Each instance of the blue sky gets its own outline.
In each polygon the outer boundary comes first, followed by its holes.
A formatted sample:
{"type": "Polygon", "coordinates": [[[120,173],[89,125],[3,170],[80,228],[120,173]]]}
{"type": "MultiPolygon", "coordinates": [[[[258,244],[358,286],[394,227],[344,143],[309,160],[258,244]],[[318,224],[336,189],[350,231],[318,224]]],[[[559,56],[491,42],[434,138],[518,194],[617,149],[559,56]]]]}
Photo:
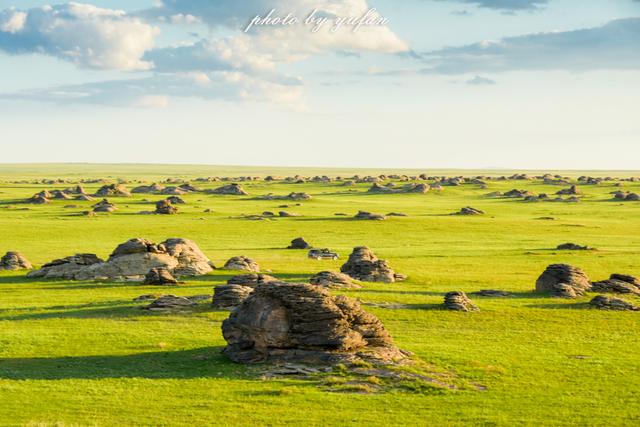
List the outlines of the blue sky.
{"type": "Polygon", "coordinates": [[[637,118],[640,95],[640,1],[632,0],[310,0],[199,0],[59,2],[0,0],[0,140],[5,147],[1,162],[43,161],[189,163],[266,165],[440,168],[639,169],[636,159],[640,151],[640,122],[637,118]],[[355,31],[313,32],[301,25],[289,27],[255,27],[246,34],[241,29],[254,15],[267,13],[273,7],[279,16],[290,12],[303,17],[315,8],[329,17],[359,15],[374,7],[389,23],[355,31]]]}

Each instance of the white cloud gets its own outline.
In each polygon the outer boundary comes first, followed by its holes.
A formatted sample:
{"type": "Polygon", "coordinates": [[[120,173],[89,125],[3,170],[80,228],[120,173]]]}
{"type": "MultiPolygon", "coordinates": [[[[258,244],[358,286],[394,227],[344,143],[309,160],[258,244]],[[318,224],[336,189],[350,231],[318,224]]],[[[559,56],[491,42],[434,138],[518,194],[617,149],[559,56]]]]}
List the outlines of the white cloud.
{"type": "Polygon", "coordinates": [[[139,18],[130,16],[123,11],[104,9],[89,4],[70,3],[29,9],[25,11],[10,9],[0,12],[0,50],[13,54],[32,53],[42,53],[72,62],[82,67],[100,69],[135,70],[147,70],[153,66],[150,62],[142,60],[143,53],[152,48],[159,29],[143,22],[139,18]]]}
{"type": "Polygon", "coordinates": [[[263,77],[259,78],[241,72],[216,71],[212,72],[158,74],[145,78],[108,81],[30,90],[0,95],[0,99],[25,100],[51,102],[62,104],[89,104],[122,107],[163,108],[168,106],[171,98],[192,98],[208,100],[258,102],[277,104],[287,109],[304,110],[303,89],[300,81],[293,79],[268,80],[263,77]]]}

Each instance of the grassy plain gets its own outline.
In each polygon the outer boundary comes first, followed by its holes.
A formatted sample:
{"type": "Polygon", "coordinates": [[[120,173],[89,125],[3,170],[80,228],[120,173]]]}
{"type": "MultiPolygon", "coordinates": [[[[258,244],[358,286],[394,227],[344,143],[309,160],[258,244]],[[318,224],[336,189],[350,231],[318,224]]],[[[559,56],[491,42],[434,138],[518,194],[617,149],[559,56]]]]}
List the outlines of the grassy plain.
{"type": "MultiPolygon", "coordinates": [[[[18,203],[40,190],[68,187],[11,182],[60,177],[124,178],[149,182],[168,177],[261,174],[319,174],[322,170],[132,165],[0,165],[0,252],[19,250],[36,265],[78,252],[93,252],[105,258],[118,243],[137,236],[159,241],[175,236],[193,239],[217,266],[235,254],[251,256],[274,275],[290,281],[303,280],[323,269],[338,269],[354,246],[368,245],[397,271],[410,276],[405,283],[365,285],[363,289],[343,292],[366,302],[406,304],[402,309],[367,307],[388,327],[399,347],[414,352],[416,358],[487,388],[438,392],[399,390],[378,394],[327,392],[312,382],[295,379],[262,380],[256,368],[233,364],[219,354],[224,345],[219,326],[229,313],[205,309],[183,314],[151,314],[138,309],[133,297],[166,289],[127,283],[36,281],[24,278],[24,272],[0,272],[0,425],[120,426],[131,425],[573,425],[638,425],[640,421],[640,318],[637,312],[601,312],[586,307],[590,296],[576,300],[560,300],[533,292],[535,280],[548,264],[562,262],[581,266],[592,279],[603,279],[613,272],[640,275],[640,202],[612,202],[613,183],[581,187],[586,194],[580,203],[527,203],[517,200],[484,197],[488,193],[516,188],[551,193],[563,188],[534,181],[489,182],[487,190],[473,184],[446,188],[442,193],[370,195],[366,183],[347,188],[335,182],[326,184],[242,183],[251,196],[187,195],[178,216],[137,215],[162,197],[145,194],[113,199],[121,209],[116,213],[91,217],[75,216],[92,202],[58,201],[42,206],[18,203]],[[512,298],[474,298],[481,311],[476,313],[447,312],[440,308],[444,292],[454,290],[474,291],[487,288],[509,290],[512,298]],[[286,194],[294,191],[308,191],[314,199],[286,209],[303,216],[262,221],[245,220],[239,215],[275,211],[285,202],[252,199],[266,193],[286,194]],[[297,236],[304,236],[313,245],[338,250],[342,261],[308,261],[304,252],[283,249],[297,236]],[[361,209],[379,213],[404,212],[410,216],[379,221],[359,221],[333,215],[339,211],[351,216],[361,209]],[[467,205],[487,211],[485,216],[465,217],[447,215],[467,205]],[[595,251],[558,251],[553,248],[568,241],[596,247],[595,251]]],[[[210,293],[232,275],[219,270],[167,292],[183,295],[210,293]]],[[[623,183],[623,189],[640,193],[640,183],[623,183]]],[[[630,176],[634,173],[598,172],[602,175],[630,176]]],[[[468,176],[480,171],[448,171],[468,176]]],[[[347,171],[327,171],[334,176],[347,171]]]]}

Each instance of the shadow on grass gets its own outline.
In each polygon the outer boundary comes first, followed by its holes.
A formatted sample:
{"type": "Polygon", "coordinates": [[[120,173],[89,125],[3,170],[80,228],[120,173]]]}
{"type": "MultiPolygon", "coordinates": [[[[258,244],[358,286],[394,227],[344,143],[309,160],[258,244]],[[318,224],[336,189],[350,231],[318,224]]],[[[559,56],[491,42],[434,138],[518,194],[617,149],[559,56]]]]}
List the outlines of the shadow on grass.
{"type": "Polygon", "coordinates": [[[224,378],[228,379],[249,378],[245,370],[238,368],[221,354],[222,347],[204,347],[198,349],[141,353],[130,355],[117,355],[39,358],[0,358],[0,379],[21,380],[33,379],[38,380],[90,379],[115,378],[181,379],[196,378],[224,378]]]}
{"type": "Polygon", "coordinates": [[[581,310],[590,309],[591,307],[588,302],[568,302],[570,303],[542,304],[531,304],[524,306],[530,308],[553,309],[560,309],[577,310],[581,310]]]}

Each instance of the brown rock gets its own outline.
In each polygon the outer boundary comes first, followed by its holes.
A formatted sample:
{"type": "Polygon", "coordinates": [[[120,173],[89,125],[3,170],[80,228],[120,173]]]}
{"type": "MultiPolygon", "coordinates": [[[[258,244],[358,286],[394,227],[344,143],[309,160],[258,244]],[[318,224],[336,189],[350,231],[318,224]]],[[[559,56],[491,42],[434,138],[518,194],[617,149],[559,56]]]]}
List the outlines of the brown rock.
{"type": "Polygon", "coordinates": [[[579,268],[564,264],[553,264],[548,266],[536,282],[536,291],[541,292],[551,292],[559,296],[573,298],[584,294],[584,292],[591,289],[591,285],[588,278],[584,272],[579,268]]]}
{"type": "Polygon", "coordinates": [[[21,254],[18,252],[12,251],[8,251],[0,260],[0,270],[14,270],[29,269],[33,268],[31,263],[21,254]]]}
{"type": "Polygon", "coordinates": [[[350,255],[348,260],[341,268],[341,272],[346,274],[358,280],[369,282],[383,282],[390,283],[396,281],[395,273],[385,260],[381,260],[377,258],[370,248],[364,246],[356,247],[350,255]]]}
{"type": "Polygon", "coordinates": [[[362,286],[354,282],[351,277],[346,274],[328,271],[322,271],[311,277],[309,281],[313,285],[329,288],[338,289],[354,289],[361,288],[362,286]]]}
{"type": "Polygon", "coordinates": [[[622,299],[598,295],[591,300],[589,304],[593,307],[598,309],[605,310],[634,311],[640,311],[640,307],[634,305],[622,299]]]}
{"type": "Polygon", "coordinates": [[[477,311],[479,310],[477,306],[475,306],[465,293],[461,291],[452,291],[445,294],[444,301],[445,308],[449,310],[460,311],[477,311]]]}
{"type": "Polygon", "coordinates": [[[244,302],[254,290],[254,288],[246,286],[230,284],[215,287],[212,305],[215,308],[232,308],[238,306],[244,302]]]}
{"type": "Polygon", "coordinates": [[[277,282],[278,279],[269,275],[256,273],[249,274],[238,275],[231,278],[227,281],[227,284],[232,285],[239,285],[254,288],[260,284],[272,282],[277,282]]]}
{"type": "Polygon", "coordinates": [[[144,284],[147,285],[163,285],[174,286],[178,284],[178,282],[167,268],[153,268],[145,275],[144,284]]]}
{"type": "Polygon", "coordinates": [[[311,248],[311,246],[304,238],[300,237],[292,240],[290,246],[287,247],[287,249],[307,249],[311,248]]]}
{"type": "Polygon", "coordinates": [[[389,334],[381,323],[375,316],[364,311],[357,301],[341,296],[333,297],[325,290],[313,285],[281,283],[260,284],[249,297],[223,322],[222,333],[228,344],[223,353],[235,362],[245,363],[268,362],[329,363],[369,360],[389,363],[403,359],[405,355],[395,347],[389,334]]]}
{"type": "Polygon", "coordinates": [[[243,256],[237,256],[229,259],[224,265],[223,269],[228,270],[241,270],[255,272],[259,272],[260,268],[258,264],[250,258],[243,256]]]}

